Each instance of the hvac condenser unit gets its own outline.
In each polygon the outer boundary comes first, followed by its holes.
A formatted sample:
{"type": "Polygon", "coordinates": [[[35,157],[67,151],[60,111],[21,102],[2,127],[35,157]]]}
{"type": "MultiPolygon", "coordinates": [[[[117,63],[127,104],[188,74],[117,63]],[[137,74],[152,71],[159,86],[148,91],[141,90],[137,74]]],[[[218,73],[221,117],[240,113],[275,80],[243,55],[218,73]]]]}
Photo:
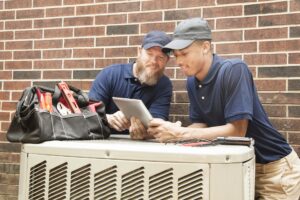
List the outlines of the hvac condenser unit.
{"type": "Polygon", "coordinates": [[[202,147],[186,147],[179,144],[168,144],[112,138],[108,140],[86,141],[53,141],[40,144],[28,144],[22,145],[20,172],[19,200],[29,199],[34,200],[46,199],[51,200],[83,200],[87,199],[110,200],[129,199],[158,200],[163,199],[178,200],[191,200],[195,199],[212,200],[254,200],[254,185],[255,161],[253,148],[246,146],[239,146],[221,145],[202,147]]]}

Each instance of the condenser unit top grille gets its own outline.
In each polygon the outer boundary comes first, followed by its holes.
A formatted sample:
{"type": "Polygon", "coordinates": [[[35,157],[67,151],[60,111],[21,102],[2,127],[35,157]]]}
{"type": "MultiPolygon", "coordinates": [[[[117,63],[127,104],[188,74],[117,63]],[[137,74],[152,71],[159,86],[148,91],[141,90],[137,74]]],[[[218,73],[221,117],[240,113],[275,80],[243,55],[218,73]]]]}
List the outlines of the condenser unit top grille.
{"type": "Polygon", "coordinates": [[[110,159],[133,160],[173,162],[208,163],[234,163],[243,162],[251,159],[254,155],[253,147],[252,149],[247,146],[237,146],[221,145],[201,147],[188,147],[177,144],[167,144],[150,141],[139,141],[127,139],[117,139],[112,137],[112,138],[105,140],[75,141],[52,141],[39,144],[26,144],[22,145],[22,151],[26,153],[49,155],[74,156],[74,152],[76,152],[76,157],[82,157],[97,158],[110,159]]]}

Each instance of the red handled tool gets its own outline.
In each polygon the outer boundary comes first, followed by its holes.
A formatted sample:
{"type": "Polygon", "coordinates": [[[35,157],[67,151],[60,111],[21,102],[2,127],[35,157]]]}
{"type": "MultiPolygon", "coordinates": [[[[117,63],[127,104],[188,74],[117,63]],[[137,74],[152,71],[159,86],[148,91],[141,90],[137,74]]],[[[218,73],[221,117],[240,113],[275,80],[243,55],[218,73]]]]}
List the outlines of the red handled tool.
{"type": "Polygon", "coordinates": [[[61,91],[63,96],[65,100],[68,105],[69,109],[73,112],[71,113],[81,113],[81,111],[78,106],[76,101],[73,96],[71,91],[70,90],[68,86],[65,82],[61,82],[57,84],[59,85],[58,86],[61,91]]]}

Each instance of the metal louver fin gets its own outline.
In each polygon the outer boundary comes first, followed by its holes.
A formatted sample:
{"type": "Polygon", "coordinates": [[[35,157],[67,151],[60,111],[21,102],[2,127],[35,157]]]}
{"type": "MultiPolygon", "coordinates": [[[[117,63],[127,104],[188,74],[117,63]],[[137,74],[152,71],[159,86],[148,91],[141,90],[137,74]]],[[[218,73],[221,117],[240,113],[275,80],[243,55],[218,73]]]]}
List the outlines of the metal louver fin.
{"type": "Polygon", "coordinates": [[[159,173],[153,175],[149,177],[149,198],[150,200],[163,199],[172,199],[173,197],[173,169],[171,168],[168,169],[163,171],[159,173]]]}
{"type": "Polygon", "coordinates": [[[116,165],[111,167],[97,173],[95,173],[94,178],[94,199],[97,200],[110,200],[117,199],[117,194],[116,190],[117,184],[116,185],[117,177],[117,169],[116,165]]]}
{"type": "Polygon", "coordinates": [[[139,168],[122,175],[121,199],[134,199],[132,200],[139,199],[143,199],[144,185],[144,167],[141,167],[139,168]]]}
{"type": "Polygon", "coordinates": [[[30,171],[29,188],[29,199],[36,200],[45,199],[45,186],[46,170],[46,166],[47,162],[45,161],[44,161],[40,163],[32,167],[31,167],[30,171]]]}
{"type": "Polygon", "coordinates": [[[67,181],[67,162],[66,162],[51,169],[50,168],[49,175],[49,179],[48,196],[48,200],[66,199],[67,181]]]}
{"type": "Polygon", "coordinates": [[[181,200],[199,199],[203,199],[203,170],[201,169],[191,173],[179,178],[178,181],[178,199],[181,200]]]}
{"type": "Polygon", "coordinates": [[[78,200],[89,199],[90,185],[91,163],[82,167],[71,172],[71,180],[70,199],[73,200],[78,200]]]}

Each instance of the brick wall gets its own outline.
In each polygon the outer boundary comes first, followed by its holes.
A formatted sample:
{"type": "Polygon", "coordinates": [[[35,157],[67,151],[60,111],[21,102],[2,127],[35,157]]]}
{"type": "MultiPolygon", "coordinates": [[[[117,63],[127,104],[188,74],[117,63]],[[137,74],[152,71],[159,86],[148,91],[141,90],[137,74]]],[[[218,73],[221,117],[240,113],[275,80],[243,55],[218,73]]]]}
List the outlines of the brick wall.
{"type": "MultiPolygon", "coordinates": [[[[115,0],[0,0],[0,131],[0,199],[17,199],[20,144],[8,144],[5,136],[18,99],[23,89],[34,84],[53,86],[56,82],[63,80],[84,90],[88,90],[98,71],[109,64],[114,63],[128,62],[136,57],[138,47],[144,34],[151,30],[157,29],[165,31],[171,34],[178,22],[189,17],[203,17],[208,20],[213,30],[214,50],[221,55],[228,57],[238,57],[244,59],[248,64],[255,78],[260,97],[272,122],[294,147],[300,156],[300,19],[300,0],[294,0],[157,0],[153,1],[115,0]]],[[[172,59],[167,68],[166,72],[173,81],[174,89],[170,120],[181,119],[187,124],[188,100],[185,90],[185,77],[172,59]]]]}

